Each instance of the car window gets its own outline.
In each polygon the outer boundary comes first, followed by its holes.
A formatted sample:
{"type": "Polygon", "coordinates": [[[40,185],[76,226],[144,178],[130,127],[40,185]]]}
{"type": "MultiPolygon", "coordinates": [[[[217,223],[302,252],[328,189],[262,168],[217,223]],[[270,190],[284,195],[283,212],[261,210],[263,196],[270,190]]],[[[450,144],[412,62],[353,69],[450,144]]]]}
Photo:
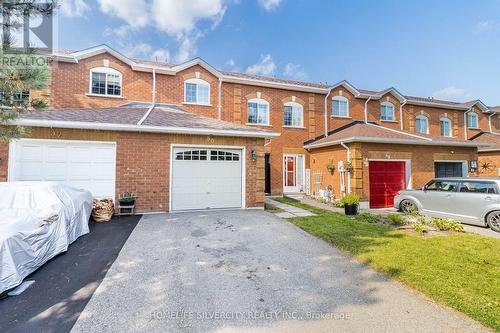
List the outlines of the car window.
{"type": "Polygon", "coordinates": [[[459,192],[474,193],[496,194],[498,193],[497,187],[496,184],[492,183],[478,182],[469,181],[467,182],[462,182],[460,185],[459,192]]]}
{"type": "Polygon", "coordinates": [[[453,191],[457,188],[458,182],[456,181],[436,180],[430,182],[426,185],[425,189],[429,191],[445,191],[449,192],[453,191]]]}

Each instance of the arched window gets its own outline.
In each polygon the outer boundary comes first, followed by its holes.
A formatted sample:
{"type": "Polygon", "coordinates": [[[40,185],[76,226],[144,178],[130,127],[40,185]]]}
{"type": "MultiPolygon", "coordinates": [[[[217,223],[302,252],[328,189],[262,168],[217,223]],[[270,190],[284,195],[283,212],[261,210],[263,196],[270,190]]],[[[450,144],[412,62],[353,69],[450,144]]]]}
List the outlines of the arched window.
{"type": "Polygon", "coordinates": [[[90,82],[89,93],[95,95],[122,97],[122,74],[118,71],[114,69],[106,67],[97,67],[90,70],[90,82]]]}
{"type": "Polygon", "coordinates": [[[381,102],[380,113],[380,120],[387,121],[394,121],[395,119],[395,111],[394,106],[392,103],[388,102],[383,102],[382,104],[381,102]]]}
{"type": "Polygon", "coordinates": [[[201,79],[189,79],[184,82],[184,102],[193,104],[210,105],[210,85],[208,82],[201,79]]]}
{"type": "Polygon", "coordinates": [[[451,134],[451,120],[445,117],[444,117],[440,119],[440,132],[441,136],[449,137],[453,136],[451,134]]]}
{"type": "Polygon", "coordinates": [[[420,115],[416,117],[416,131],[417,133],[428,134],[428,119],[427,117],[423,115],[420,115]]]}
{"type": "Polygon", "coordinates": [[[289,102],[284,104],[284,126],[291,127],[303,127],[303,107],[301,104],[294,102],[289,102]]]}
{"type": "Polygon", "coordinates": [[[468,128],[472,128],[474,129],[478,128],[478,117],[477,113],[473,112],[469,112],[471,113],[468,113],[468,128]]]}
{"type": "Polygon", "coordinates": [[[269,104],[266,100],[259,98],[249,99],[247,106],[248,108],[248,123],[251,124],[269,125],[269,104]]]}
{"type": "Polygon", "coordinates": [[[338,117],[349,117],[349,104],[348,99],[342,96],[334,96],[332,99],[332,115],[338,117]]]}

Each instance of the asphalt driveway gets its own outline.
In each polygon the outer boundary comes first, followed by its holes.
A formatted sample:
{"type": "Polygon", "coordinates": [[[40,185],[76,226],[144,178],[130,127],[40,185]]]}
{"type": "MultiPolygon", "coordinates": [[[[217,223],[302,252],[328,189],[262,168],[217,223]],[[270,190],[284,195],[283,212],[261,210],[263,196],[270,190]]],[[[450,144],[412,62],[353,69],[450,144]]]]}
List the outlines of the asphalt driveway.
{"type": "Polygon", "coordinates": [[[487,331],[482,326],[460,314],[441,306],[360,264],[322,241],[315,238],[287,222],[267,212],[247,210],[243,211],[227,211],[144,216],[135,229],[73,328],[74,332],[263,332],[293,332],[372,331],[403,332],[464,332],[487,331]]]}

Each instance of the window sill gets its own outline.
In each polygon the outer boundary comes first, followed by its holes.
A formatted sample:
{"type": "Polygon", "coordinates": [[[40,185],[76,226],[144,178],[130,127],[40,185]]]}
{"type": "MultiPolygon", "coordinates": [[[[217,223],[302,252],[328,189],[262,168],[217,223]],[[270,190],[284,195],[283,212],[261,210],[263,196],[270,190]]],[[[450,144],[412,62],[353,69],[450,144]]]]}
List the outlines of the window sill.
{"type": "Polygon", "coordinates": [[[380,122],[394,123],[398,123],[398,121],[394,120],[384,120],[380,119],[380,122]]]}
{"type": "Polygon", "coordinates": [[[257,126],[268,127],[272,127],[272,125],[268,124],[261,124],[251,123],[247,123],[244,125],[253,126],[257,126]]]}
{"type": "Polygon", "coordinates": [[[306,127],[300,126],[290,126],[284,125],[283,128],[290,129],[306,129],[306,127]]]}
{"type": "Polygon", "coordinates": [[[330,117],[334,118],[345,119],[352,119],[352,117],[348,116],[337,116],[333,115],[330,117]]]}
{"type": "Polygon", "coordinates": [[[108,95],[104,95],[98,94],[87,93],[86,96],[93,97],[108,98],[121,99],[125,99],[125,97],[121,96],[108,95]]]}
{"type": "Polygon", "coordinates": [[[472,130],[477,131],[482,130],[480,128],[476,127],[468,127],[469,130],[472,130]]]}
{"type": "Polygon", "coordinates": [[[212,105],[212,104],[196,103],[187,102],[183,102],[182,104],[187,105],[191,105],[202,106],[211,107],[212,105]]]}

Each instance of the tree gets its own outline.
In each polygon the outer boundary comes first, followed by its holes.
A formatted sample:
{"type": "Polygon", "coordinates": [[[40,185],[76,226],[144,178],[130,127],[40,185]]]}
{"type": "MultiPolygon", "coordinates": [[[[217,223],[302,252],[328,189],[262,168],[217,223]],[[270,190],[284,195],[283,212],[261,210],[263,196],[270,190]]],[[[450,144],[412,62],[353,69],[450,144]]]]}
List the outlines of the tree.
{"type": "Polygon", "coordinates": [[[47,106],[46,101],[39,99],[29,98],[29,91],[42,89],[48,85],[49,79],[49,72],[48,65],[49,57],[36,54],[35,50],[31,48],[26,43],[24,48],[12,48],[13,42],[12,32],[25,28],[28,17],[52,14],[56,7],[55,1],[45,2],[34,0],[4,1],[2,3],[2,14],[3,18],[2,25],[2,46],[0,62],[0,141],[7,142],[13,139],[25,136],[29,133],[29,128],[11,125],[12,121],[20,117],[23,113],[41,109],[47,106]]]}

